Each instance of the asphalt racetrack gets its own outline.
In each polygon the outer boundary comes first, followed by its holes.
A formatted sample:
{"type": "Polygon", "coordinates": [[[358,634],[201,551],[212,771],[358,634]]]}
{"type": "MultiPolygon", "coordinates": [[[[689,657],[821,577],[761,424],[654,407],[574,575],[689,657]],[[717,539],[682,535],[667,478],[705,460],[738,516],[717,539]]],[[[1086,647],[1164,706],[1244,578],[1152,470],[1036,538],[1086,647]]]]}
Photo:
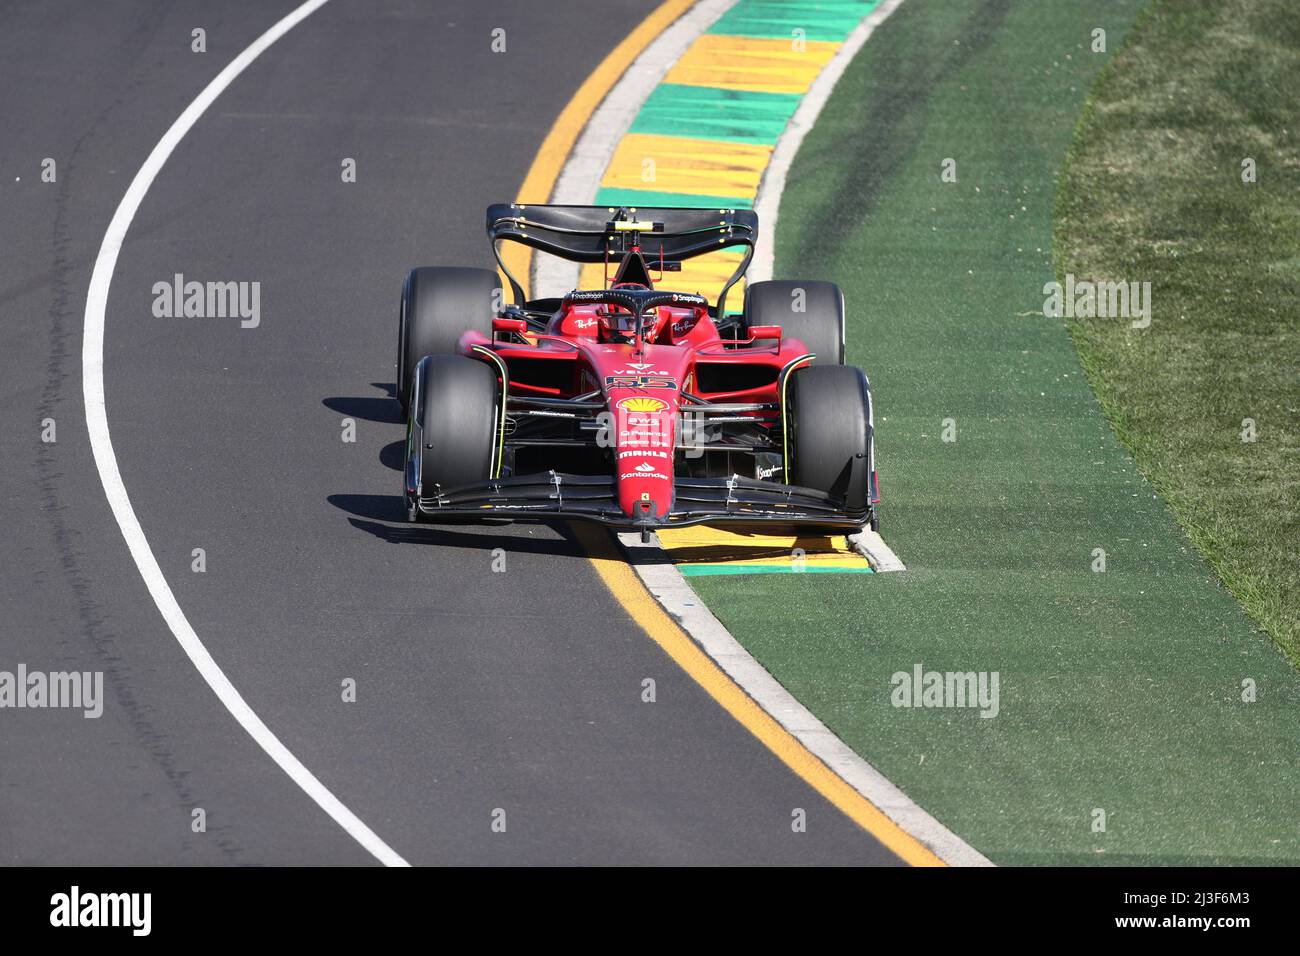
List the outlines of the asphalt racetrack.
{"type": "MultiPolygon", "coordinates": [[[[413,527],[404,523],[398,490],[404,431],[393,395],[397,300],[405,270],[418,264],[490,265],[482,219],[488,202],[512,200],[541,140],[584,77],[648,12],[633,0],[443,2],[332,0],[273,45],[214,102],[166,162],[130,227],[111,282],[104,348],[107,417],[124,485],[167,581],[202,642],[255,712],[335,796],[410,863],[891,863],[893,855],[792,773],[670,661],[605,590],[570,530],[541,526],[413,527]],[[154,287],[183,279],[260,284],[259,319],[157,317],[154,287]],[[506,53],[491,51],[492,29],[505,29],[506,53]],[[807,833],[791,832],[795,810],[806,810],[807,833]],[[343,182],[344,160],[356,160],[356,182],[343,182]],[[655,680],[656,702],[642,701],[645,679],[655,680]]],[[[104,672],[104,713],[96,720],[70,710],[7,711],[0,740],[0,862],[7,864],[368,864],[376,861],[262,752],[204,682],[154,605],[110,511],[89,448],[82,393],[82,326],[90,275],[108,224],[131,179],[167,128],[212,78],[295,3],[75,2],[15,3],[0,34],[0,231],[0,421],[5,572],[0,577],[0,667],[104,672]],[[57,181],[41,182],[42,158],[56,159],[57,181]],[[191,51],[194,28],[206,30],[206,53],[191,51]],[[41,442],[43,420],[54,419],[57,441],[41,442]],[[194,832],[194,810],[203,809],[207,832],[194,832]]]]}

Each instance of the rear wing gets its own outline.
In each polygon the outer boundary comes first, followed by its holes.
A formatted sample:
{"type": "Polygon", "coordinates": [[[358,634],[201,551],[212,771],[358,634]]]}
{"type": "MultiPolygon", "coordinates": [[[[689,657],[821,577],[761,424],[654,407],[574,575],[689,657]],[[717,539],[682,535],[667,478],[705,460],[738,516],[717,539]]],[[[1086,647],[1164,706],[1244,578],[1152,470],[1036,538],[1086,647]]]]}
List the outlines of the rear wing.
{"type": "Polygon", "coordinates": [[[495,204],[487,207],[486,228],[498,264],[510,282],[516,303],[522,306],[525,298],[522,286],[503,261],[499,244],[511,240],[572,262],[594,263],[620,257],[637,248],[647,261],[676,262],[735,246],[746,247],[743,259],[718,296],[717,315],[722,316],[727,292],[741,277],[751,261],[758,232],[758,214],[748,209],[495,204]]]}

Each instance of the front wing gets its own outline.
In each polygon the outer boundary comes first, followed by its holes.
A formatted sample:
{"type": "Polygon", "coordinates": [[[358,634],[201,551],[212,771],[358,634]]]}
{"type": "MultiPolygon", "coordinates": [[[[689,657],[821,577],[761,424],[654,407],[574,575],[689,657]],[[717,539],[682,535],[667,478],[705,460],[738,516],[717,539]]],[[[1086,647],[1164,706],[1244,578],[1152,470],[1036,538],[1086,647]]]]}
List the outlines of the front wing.
{"type": "Polygon", "coordinates": [[[817,490],[736,476],[729,478],[675,478],[674,506],[667,516],[646,515],[629,518],[618,504],[616,480],[611,477],[566,474],[549,472],[505,478],[444,490],[440,488],[434,496],[420,496],[413,509],[423,520],[474,517],[587,520],[615,528],[649,530],[706,523],[774,523],[857,529],[869,516],[845,511],[839,501],[817,490]]]}

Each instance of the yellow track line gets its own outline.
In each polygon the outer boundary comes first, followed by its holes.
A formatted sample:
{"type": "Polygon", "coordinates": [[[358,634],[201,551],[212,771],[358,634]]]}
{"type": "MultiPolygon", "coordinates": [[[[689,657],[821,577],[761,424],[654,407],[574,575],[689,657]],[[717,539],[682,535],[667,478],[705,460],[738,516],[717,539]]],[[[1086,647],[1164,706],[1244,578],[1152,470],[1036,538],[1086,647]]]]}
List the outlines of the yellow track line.
{"type": "MultiPolygon", "coordinates": [[[[587,121],[627,68],[654,39],[693,5],[696,0],[666,0],[613,49],[588,77],[563,110],[542,143],[518,192],[518,202],[540,204],[548,202],[561,170],[587,121]]],[[[508,243],[502,251],[503,259],[527,292],[530,286],[531,249],[516,243],[508,243]]]]}
{"type": "MultiPolygon", "coordinates": [[[[944,862],[827,767],[740,688],[670,618],[623,559],[607,533],[577,522],[574,529],[599,577],[632,619],[703,689],[798,776],[901,859],[914,866],[944,866],[944,862]]],[[[627,67],[654,38],[693,5],[694,0],[666,0],[601,62],[561,113],[540,148],[519,191],[520,202],[547,202],[561,170],[586,121],[627,67]]],[[[531,250],[521,246],[502,251],[504,259],[527,290],[531,250]]]]}
{"type": "Polygon", "coordinates": [[[646,589],[605,532],[579,522],[573,529],[602,581],[637,624],[722,707],[804,781],[906,863],[915,866],[945,866],[944,862],[831,770],[754,701],[683,631],[646,589]]]}

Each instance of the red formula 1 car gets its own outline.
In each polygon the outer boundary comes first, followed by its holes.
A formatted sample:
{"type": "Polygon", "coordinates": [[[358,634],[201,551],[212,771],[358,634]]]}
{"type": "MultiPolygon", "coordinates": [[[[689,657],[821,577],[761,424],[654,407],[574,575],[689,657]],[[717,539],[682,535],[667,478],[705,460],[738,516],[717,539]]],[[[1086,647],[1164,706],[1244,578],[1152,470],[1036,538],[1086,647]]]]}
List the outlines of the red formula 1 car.
{"type": "Polygon", "coordinates": [[[726,296],[752,259],[758,224],[753,211],[738,209],[625,208],[496,204],[487,209],[487,231],[498,263],[513,289],[514,305],[503,305],[499,274],[487,269],[428,267],[411,270],[401,297],[397,390],[409,424],[403,496],[411,521],[479,517],[587,519],[617,528],[643,531],[700,523],[771,523],[839,529],[879,526],[871,389],[863,371],[844,364],[844,303],[839,287],[822,281],[765,281],[748,285],[742,314],[726,313],[726,296]],[[499,253],[508,240],[578,263],[605,263],[605,288],[571,291],[562,298],[528,300],[499,253]],[[666,290],[662,281],[690,257],[741,246],[745,254],[713,305],[698,293],[666,290]]]}

